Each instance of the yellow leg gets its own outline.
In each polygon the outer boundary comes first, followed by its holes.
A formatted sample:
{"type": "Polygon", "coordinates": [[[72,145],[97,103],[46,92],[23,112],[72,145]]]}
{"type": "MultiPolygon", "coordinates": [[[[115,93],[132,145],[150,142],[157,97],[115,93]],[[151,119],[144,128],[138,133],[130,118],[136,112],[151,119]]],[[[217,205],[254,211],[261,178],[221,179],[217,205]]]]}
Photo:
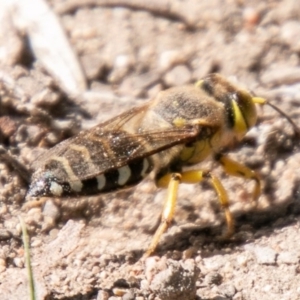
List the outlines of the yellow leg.
{"type": "Polygon", "coordinates": [[[205,180],[209,181],[212,185],[216,192],[221,206],[224,211],[226,221],[227,225],[227,231],[223,237],[223,238],[227,238],[231,236],[233,234],[234,230],[234,220],[232,215],[229,209],[229,201],[227,193],[220,180],[208,171],[187,171],[182,174],[182,180],[180,180],[184,183],[191,183],[193,184],[198,183],[203,180],[205,180]]]}
{"type": "Polygon", "coordinates": [[[227,194],[223,186],[217,177],[216,177],[209,172],[203,171],[187,171],[180,174],[178,173],[167,174],[161,178],[157,182],[158,187],[168,187],[168,195],[163,208],[161,223],[155,234],[149,247],[147,251],[144,255],[144,258],[150,256],[155,250],[163,233],[167,230],[173,218],[176,205],[178,188],[181,182],[194,184],[206,180],[210,181],[212,185],[216,191],[221,205],[224,211],[228,230],[225,237],[231,236],[233,232],[234,227],[234,223],[233,218],[229,210],[229,203],[227,194]]]}
{"type": "Polygon", "coordinates": [[[261,192],[260,180],[255,172],[244,165],[237,162],[231,159],[224,155],[220,154],[216,155],[216,160],[221,164],[224,169],[225,172],[230,175],[244,178],[252,180],[256,183],[255,184],[253,191],[253,200],[254,200],[256,204],[261,192]]]}
{"type": "Polygon", "coordinates": [[[166,200],[164,204],[161,221],[160,225],[156,231],[151,243],[148,249],[144,255],[144,259],[145,258],[151,255],[155,250],[163,233],[167,230],[173,218],[176,205],[178,188],[181,180],[181,175],[178,173],[171,173],[173,174],[168,174],[161,178],[158,182],[158,186],[162,187],[168,186],[168,195],[166,200]]]}

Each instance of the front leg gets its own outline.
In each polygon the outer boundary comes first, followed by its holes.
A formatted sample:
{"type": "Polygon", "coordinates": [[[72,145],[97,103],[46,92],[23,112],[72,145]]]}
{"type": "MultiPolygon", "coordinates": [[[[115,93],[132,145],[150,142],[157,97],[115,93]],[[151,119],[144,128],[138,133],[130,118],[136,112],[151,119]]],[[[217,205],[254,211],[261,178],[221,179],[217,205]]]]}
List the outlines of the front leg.
{"type": "Polygon", "coordinates": [[[226,234],[221,238],[227,238],[231,236],[234,230],[234,220],[231,213],[229,209],[229,203],[227,193],[219,179],[209,172],[209,171],[194,170],[178,173],[168,173],[157,180],[157,187],[168,188],[168,194],[163,208],[161,221],[160,225],[156,231],[151,243],[148,249],[144,255],[144,259],[145,258],[151,255],[156,249],[160,239],[162,235],[168,228],[174,216],[177,199],[178,188],[180,183],[188,183],[193,184],[201,182],[202,180],[206,180],[210,182],[218,195],[219,201],[224,211],[227,225],[227,230],[226,234]]]}
{"type": "Polygon", "coordinates": [[[237,162],[222,154],[218,154],[216,155],[215,156],[215,160],[220,163],[226,173],[233,176],[240,177],[247,179],[253,180],[255,184],[252,194],[254,200],[256,204],[259,197],[261,193],[261,187],[260,180],[258,176],[255,171],[252,170],[244,165],[237,162]]]}

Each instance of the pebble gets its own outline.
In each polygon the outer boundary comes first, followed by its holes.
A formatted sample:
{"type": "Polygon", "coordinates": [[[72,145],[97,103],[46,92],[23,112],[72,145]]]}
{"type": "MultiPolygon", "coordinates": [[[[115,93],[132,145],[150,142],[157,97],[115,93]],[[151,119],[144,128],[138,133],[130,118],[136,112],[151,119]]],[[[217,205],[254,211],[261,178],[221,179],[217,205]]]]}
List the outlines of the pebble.
{"type": "Polygon", "coordinates": [[[6,260],[2,258],[0,258],[0,267],[3,266],[5,267],[6,265],[6,260]]]}
{"type": "Polygon", "coordinates": [[[98,266],[93,266],[92,270],[92,274],[96,275],[100,273],[100,267],[98,266]]]}
{"type": "Polygon", "coordinates": [[[2,273],[6,270],[6,266],[4,266],[0,265],[0,273],[2,273]]]}
{"type": "Polygon", "coordinates": [[[127,292],[129,290],[122,288],[113,288],[113,294],[115,295],[123,298],[123,297],[127,292]]]}
{"type": "Polygon", "coordinates": [[[252,7],[246,7],[243,11],[243,15],[244,25],[246,28],[251,29],[256,26],[257,26],[258,23],[260,18],[259,11],[256,9],[252,7]]]}
{"type": "Polygon", "coordinates": [[[283,41],[284,42],[290,46],[294,51],[299,51],[300,49],[300,22],[295,20],[290,20],[292,21],[285,22],[281,27],[280,32],[280,36],[283,41]]]}
{"type": "Polygon", "coordinates": [[[275,264],[276,260],[276,252],[272,249],[268,247],[255,247],[254,252],[256,258],[258,263],[261,264],[269,264],[267,265],[275,264]]]}
{"type": "Polygon", "coordinates": [[[0,240],[7,240],[11,238],[11,234],[8,230],[4,229],[0,229],[0,240]]]}
{"type": "Polygon", "coordinates": [[[183,60],[184,60],[184,56],[182,52],[177,50],[169,50],[162,52],[159,59],[159,66],[161,70],[166,70],[176,65],[183,60]]]}
{"type": "Polygon", "coordinates": [[[222,277],[219,273],[213,272],[214,273],[209,273],[205,278],[205,282],[209,285],[219,285],[222,281],[223,278],[222,277]]]}
{"type": "Polygon", "coordinates": [[[243,300],[244,298],[243,294],[241,292],[237,292],[239,293],[236,293],[232,299],[233,300],[243,300]]]}
{"type": "Polygon", "coordinates": [[[238,256],[236,261],[237,263],[240,267],[246,267],[248,262],[250,261],[250,257],[248,255],[244,255],[242,254],[238,256]]]}
{"type": "Polygon", "coordinates": [[[19,257],[15,257],[13,260],[15,266],[21,268],[25,267],[24,266],[24,259],[19,257]]]}
{"type": "Polygon", "coordinates": [[[109,298],[109,293],[105,291],[101,290],[100,290],[97,295],[97,300],[108,300],[109,298]]]}
{"type": "Polygon", "coordinates": [[[46,88],[42,90],[42,91],[35,94],[31,97],[31,103],[37,106],[53,106],[57,104],[59,102],[60,98],[58,94],[54,92],[49,89],[46,88]]]}
{"type": "Polygon", "coordinates": [[[53,201],[49,200],[50,201],[46,201],[42,212],[43,216],[46,217],[53,219],[55,221],[58,217],[59,219],[60,214],[60,210],[59,208],[53,201]]]}
{"type": "Polygon", "coordinates": [[[128,292],[122,296],[122,300],[135,300],[136,298],[135,299],[135,294],[131,291],[128,292]]]}
{"type": "Polygon", "coordinates": [[[42,244],[42,240],[40,239],[34,238],[36,239],[31,239],[31,243],[30,244],[32,248],[41,246],[42,244]]]}
{"type": "Polygon", "coordinates": [[[191,247],[189,248],[185,250],[184,250],[182,255],[184,260],[191,258],[192,258],[192,256],[196,254],[197,250],[197,248],[195,247],[191,247]]]}
{"type": "Polygon", "coordinates": [[[161,271],[154,275],[154,277],[150,285],[150,289],[161,299],[167,300],[180,299],[194,299],[196,291],[196,282],[198,278],[200,270],[196,266],[194,260],[190,259],[186,260],[184,263],[169,259],[167,262],[167,269],[161,271]]]}
{"type": "Polygon", "coordinates": [[[148,280],[144,280],[146,279],[142,280],[141,279],[140,286],[141,290],[148,290],[149,288],[149,284],[148,280]]]}
{"type": "Polygon", "coordinates": [[[299,260],[298,255],[297,253],[287,251],[283,251],[278,254],[277,262],[280,264],[280,263],[289,264],[297,264],[299,260]]]}
{"type": "Polygon", "coordinates": [[[19,222],[19,220],[17,219],[8,219],[10,220],[5,220],[3,224],[4,227],[10,230],[11,228],[11,230],[16,229],[17,225],[19,222]]]}
{"type": "Polygon", "coordinates": [[[178,86],[186,84],[190,82],[192,77],[192,75],[189,69],[184,65],[178,65],[176,66],[168,72],[166,74],[164,77],[164,82],[165,82],[167,86],[178,86]]]}
{"type": "Polygon", "coordinates": [[[228,298],[232,298],[236,293],[236,288],[231,284],[224,284],[219,287],[219,289],[220,293],[226,297],[228,298]]]}
{"type": "Polygon", "coordinates": [[[154,256],[147,258],[145,262],[145,274],[148,281],[151,282],[155,275],[161,271],[163,271],[167,269],[167,261],[165,257],[160,258],[155,256],[154,256]]]}

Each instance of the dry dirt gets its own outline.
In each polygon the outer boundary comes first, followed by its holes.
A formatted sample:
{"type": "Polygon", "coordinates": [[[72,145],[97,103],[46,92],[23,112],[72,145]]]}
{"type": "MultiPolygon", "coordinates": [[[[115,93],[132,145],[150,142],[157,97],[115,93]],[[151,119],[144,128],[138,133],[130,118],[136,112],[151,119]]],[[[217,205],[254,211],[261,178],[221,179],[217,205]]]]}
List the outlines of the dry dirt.
{"type": "MultiPolygon", "coordinates": [[[[22,178],[5,155],[0,156],[0,299],[28,299],[27,274],[24,261],[24,250],[18,216],[22,216],[27,225],[30,236],[32,263],[35,279],[37,299],[111,299],[154,299],[267,300],[272,299],[293,300],[300,299],[299,185],[300,181],[300,164],[299,141],[287,120],[267,106],[259,110],[259,124],[249,132],[244,141],[229,155],[257,171],[262,181],[263,191],[256,208],[251,201],[252,182],[226,176],[218,166],[210,162],[199,168],[211,168],[222,180],[231,199],[231,209],[236,219],[236,233],[230,241],[219,242],[217,238],[224,229],[224,217],[215,194],[207,184],[181,186],[174,224],[163,237],[156,255],[142,262],[141,258],[157,225],[166,191],[157,190],[150,178],[131,190],[88,198],[48,199],[43,207],[24,208],[29,176],[22,178]]],[[[58,15],[71,43],[81,62],[91,92],[89,97],[70,98],[51,77],[32,53],[30,47],[20,47],[9,65],[1,66],[0,97],[0,143],[27,168],[44,147],[51,147],[62,140],[113,116],[154,96],[162,89],[195,81],[211,72],[217,72],[237,80],[258,95],[265,97],[291,116],[299,125],[300,111],[300,7],[298,0],[268,1],[218,1],[149,1],[148,5],[141,1],[105,1],[53,0],[50,5],[58,15]]]]}

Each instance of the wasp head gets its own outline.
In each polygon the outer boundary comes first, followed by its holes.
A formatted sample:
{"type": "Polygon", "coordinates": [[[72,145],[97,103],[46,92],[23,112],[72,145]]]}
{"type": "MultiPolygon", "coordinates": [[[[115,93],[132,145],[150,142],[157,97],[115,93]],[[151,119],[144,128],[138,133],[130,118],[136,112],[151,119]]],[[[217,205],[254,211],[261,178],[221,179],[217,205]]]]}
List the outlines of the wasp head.
{"type": "Polygon", "coordinates": [[[249,129],[255,125],[257,120],[257,113],[255,105],[255,97],[248,91],[244,90],[228,81],[227,79],[222,76],[218,74],[211,74],[196,84],[203,89],[209,94],[215,98],[218,102],[222,102],[226,111],[228,128],[232,130],[238,140],[242,139],[249,129]]]}

